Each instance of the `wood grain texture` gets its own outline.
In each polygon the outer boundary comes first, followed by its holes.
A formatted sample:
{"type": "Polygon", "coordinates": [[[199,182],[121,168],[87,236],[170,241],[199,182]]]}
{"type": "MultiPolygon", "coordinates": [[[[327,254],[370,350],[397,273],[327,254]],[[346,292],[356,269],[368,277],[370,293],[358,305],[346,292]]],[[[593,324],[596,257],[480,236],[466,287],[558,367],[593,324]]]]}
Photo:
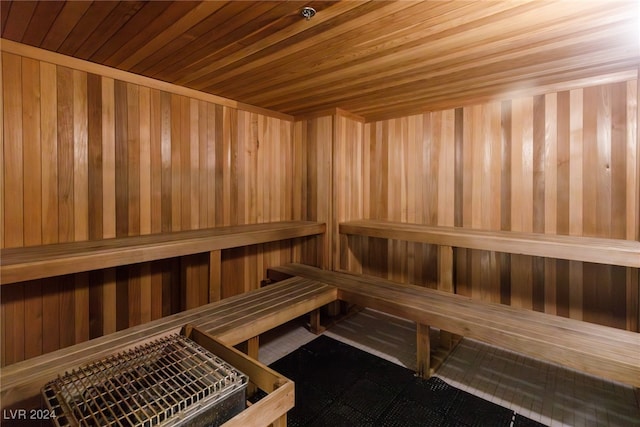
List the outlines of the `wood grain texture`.
{"type": "Polygon", "coordinates": [[[100,74],[104,64],[118,68],[119,76],[137,72],[140,85],[152,78],[184,86],[185,91],[201,90],[210,102],[265,114],[261,107],[296,115],[308,115],[340,106],[371,120],[404,116],[494,100],[555,91],[570,84],[580,88],[587,79],[605,76],[638,71],[638,11],[633,1],[594,0],[585,2],[498,1],[486,4],[453,1],[436,3],[359,1],[339,2],[316,0],[309,3],[320,12],[310,22],[300,18],[300,8],[308,3],[271,1],[249,2],[200,2],[120,3],[112,1],[74,3],[55,1],[41,3],[17,2],[4,9],[2,37],[11,43],[19,42],[49,50],[48,55],[64,54],[91,61],[91,72],[100,74]]]}
{"type": "MultiPolygon", "coordinates": [[[[61,243],[101,245],[106,239],[143,236],[154,233],[214,227],[232,223],[242,225],[293,220],[295,210],[303,220],[300,208],[302,189],[294,190],[298,177],[292,171],[299,154],[294,148],[293,123],[287,115],[264,116],[261,109],[238,110],[239,103],[214,104],[216,97],[119,73],[85,63],[31,55],[23,56],[6,52],[3,40],[2,65],[2,115],[3,119],[2,182],[2,260],[6,260],[4,248],[61,243]]],[[[160,263],[148,263],[133,267],[116,267],[120,261],[97,273],[74,275],[75,267],[62,273],[66,276],[11,285],[2,303],[2,323],[3,365],[120,329],[179,311],[182,286],[179,258],[160,263]],[[34,331],[26,348],[22,342],[28,329],[34,331]]],[[[290,235],[287,242],[273,245],[256,245],[261,238],[231,244],[251,244],[253,248],[234,253],[233,268],[226,269],[228,254],[221,248],[220,283],[230,284],[233,294],[257,287],[268,266],[303,258],[303,245],[313,249],[317,240],[303,232],[290,235]]],[[[201,256],[193,268],[194,304],[208,303],[209,258],[201,256]]],[[[64,5],[57,20],[81,12],[82,7],[64,5]]],[[[12,281],[3,271],[3,284],[12,281]]],[[[328,154],[323,158],[326,166],[332,162],[328,154]]],[[[62,30],[55,19],[52,29],[62,30]]],[[[326,193],[316,203],[323,204],[326,193]]]]}
{"type": "MultiPolygon", "coordinates": [[[[89,362],[122,351],[128,350],[135,346],[179,331],[189,323],[216,337],[226,344],[233,346],[303,315],[336,299],[336,291],[334,287],[308,280],[295,278],[271,286],[201,307],[185,313],[181,313],[101,337],[86,343],[59,350],[53,354],[39,357],[2,369],[0,385],[3,408],[23,404],[35,396],[39,396],[42,386],[53,377],[84,365],[89,362]]],[[[274,384],[260,383],[261,389],[273,390],[274,384]]]]}
{"type": "Polygon", "coordinates": [[[571,367],[602,377],[606,377],[635,386],[640,383],[640,366],[636,363],[640,344],[637,338],[637,333],[498,304],[479,301],[465,297],[409,284],[402,285],[385,279],[342,272],[328,271],[300,264],[291,264],[274,269],[279,273],[321,282],[338,287],[338,297],[352,303],[375,309],[419,323],[437,328],[451,328],[452,332],[526,354],[532,357],[571,367]],[[593,344],[604,341],[608,344],[599,346],[593,344]]]}
{"type": "MultiPolygon", "coordinates": [[[[362,197],[366,204],[363,218],[412,222],[426,226],[433,225],[459,226],[479,231],[516,231],[541,235],[543,239],[567,236],[623,239],[622,246],[631,245],[628,260],[622,270],[598,263],[606,259],[606,251],[594,251],[589,259],[579,259],[580,250],[572,250],[572,261],[543,259],[538,257],[551,255],[547,248],[527,255],[509,255],[472,249],[454,249],[454,286],[457,293],[488,301],[505,303],[616,327],[637,330],[636,278],[637,274],[637,215],[630,205],[637,202],[638,187],[637,170],[637,80],[633,79],[504,101],[366,123],[361,142],[365,148],[363,171],[367,190],[362,197]],[[414,160],[407,157],[406,152],[413,153],[414,160]]],[[[364,244],[355,237],[348,237],[346,247],[341,245],[341,258],[355,256],[351,271],[361,271],[402,282],[436,286],[437,277],[426,273],[438,270],[437,256],[426,246],[420,249],[380,239],[383,234],[375,234],[364,244]]],[[[354,191],[347,182],[341,192],[354,191]]]]}
{"type": "Polygon", "coordinates": [[[320,248],[308,241],[302,248],[302,257],[307,263],[328,268],[333,263],[331,237],[333,233],[332,208],[333,201],[331,184],[333,179],[332,158],[333,140],[334,130],[333,117],[329,115],[296,122],[293,134],[295,146],[295,164],[300,164],[294,172],[296,177],[294,181],[295,188],[293,192],[301,203],[294,213],[308,220],[326,222],[328,229],[320,248]]]}
{"type": "Polygon", "coordinates": [[[344,234],[362,235],[371,237],[430,243],[445,246],[450,246],[527,255],[544,256],[560,259],[568,259],[587,262],[640,268],[640,242],[620,239],[611,239],[576,236],[547,235],[540,233],[511,232],[478,230],[472,228],[438,227],[402,222],[375,220],[354,220],[340,224],[340,232],[344,234]]]}

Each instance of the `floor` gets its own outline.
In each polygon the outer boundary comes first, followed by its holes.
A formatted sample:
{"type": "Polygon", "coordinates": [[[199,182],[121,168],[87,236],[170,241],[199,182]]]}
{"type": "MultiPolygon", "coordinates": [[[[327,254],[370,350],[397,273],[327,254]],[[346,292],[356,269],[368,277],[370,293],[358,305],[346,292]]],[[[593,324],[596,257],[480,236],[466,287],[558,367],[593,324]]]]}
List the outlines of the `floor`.
{"type": "MultiPolygon", "coordinates": [[[[490,346],[474,340],[463,339],[437,372],[437,376],[453,386],[515,411],[524,416],[549,426],[640,426],[640,410],[633,388],[624,385],[607,381],[490,346]]],[[[415,369],[415,328],[412,322],[367,309],[337,323],[324,333],[329,336],[411,369],[415,369]]],[[[261,337],[259,358],[264,364],[269,364],[315,338],[304,326],[303,321],[289,323],[261,337]]]]}

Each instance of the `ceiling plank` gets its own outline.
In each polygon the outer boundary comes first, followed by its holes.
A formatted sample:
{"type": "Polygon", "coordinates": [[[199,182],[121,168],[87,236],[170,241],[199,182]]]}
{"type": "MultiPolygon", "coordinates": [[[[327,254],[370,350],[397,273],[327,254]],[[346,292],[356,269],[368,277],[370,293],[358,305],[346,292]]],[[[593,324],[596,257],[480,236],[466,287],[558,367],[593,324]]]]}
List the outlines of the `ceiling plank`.
{"type": "Polygon", "coordinates": [[[450,108],[487,99],[499,99],[507,93],[525,93],[590,78],[599,81],[598,72],[611,77],[640,66],[640,11],[635,0],[508,0],[394,1],[378,0],[334,1],[327,0],[253,1],[84,2],[55,0],[51,2],[1,2],[2,34],[8,39],[84,59],[121,70],[220,97],[236,106],[251,105],[291,115],[309,114],[340,108],[370,118],[430,110],[436,107],[450,108]],[[300,15],[300,9],[307,4],[317,9],[317,15],[307,22],[300,15]]]}
{"type": "Polygon", "coordinates": [[[94,56],[92,60],[114,67],[118,67],[123,61],[130,57],[136,52],[170,26],[178,21],[200,4],[200,2],[194,1],[176,1],[172,2],[149,2],[152,3],[161,3],[169,6],[159,15],[152,19],[143,27],[145,31],[140,31],[140,27],[136,26],[138,22],[131,22],[127,24],[136,33],[127,39],[126,36],[128,29],[123,29],[126,35],[119,35],[121,42],[114,41],[113,43],[105,44],[94,56]],[[112,52],[109,55],[107,49],[112,52]]]}
{"type": "MultiPolygon", "coordinates": [[[[152,66],[148,66],[143,70],[141,66],[139,70],[148,75],[155,76],[162,79],[164,75],[170,75],[178,70],[182,70],[194,61],[193,57],[198,54],[199,49],[214,50],[226,35],[231,34],[237,39],[242,39],[244,31],[249,31],[253,23],[263,15],[268,14],[270,10],[277,7],[279,2],[269,1],[262,1],[255,5],[248,2],[232,2],[231,2],[189,30],[185,33],[189,40],[176,40],[168,44],[156,53],[157,56],[163,58],[152,66]],[[176,55],[176,51],[180,51],[180,56],[176,55]]],[[[226,43],[232,42],[227,38],[226,43]]],[[[152,62],[150,57],[148,63],[152,62]]]]}
{"type": "Polygon", "coordinates": [[[36,1],[13,1],[9,10],[8,17],[5,25],[2,30],[3,37],[18,41],[22,41],[24,35],[35,10],[37,3],[36,1]]]}
{"type": "Polygon", "coordinates": [[[289,22],[292,17],[299,21],[299,12],[302,7],[310,2],[283,1],[259,2],[258,7],[251,7],[247,11],[227,20],[223,25],[216,25],[215,31],[210,31],[185,48],[181,53],[179,60],[168,62],[162,69],[163,73],[172,74],[181,69],[182,73],[188,74],[206,62],[206,57],[217,56],[224,56],[234,51],[241,49],[248,38],[259,32],[267,30],[271,32],[280,20],[289,22]]]}
{"type": "Polygon", "coordinates": [[[154,53],[160,48],[179,36],[187,30],[195,25],[219,9],[224,6],[224,2],[202,2],[186,14],[176,21],[164,31],[159,34],[118,65],[118,68],[129,70],[154,53]]]}
{"type": "Polygon", "coordinates": [[[64,5],[64,3],[58,2],[45,2],[39,1],[25,33],[21,42],[32,45],[38,45],[42,42],[64,5]]]}
{"type": "Polygon", "coordinates": [[[39,45],[33,44],[35,46],[54,51],[58,51],[63,42],[64,42],[75,26],[92,4],[92,1],[68,1],[63,3],[63,8],[58,14],[55,20],[42,41],[39,45]]]}
{"type": "Polygon", "coordinates": [[[102,46],[108,41],[118,42],[110,39],[145,5],[145,1],[122,1],[117,4],[95,29],[92,33],[75,52],[73,56],[83,59],[88,59],[102,46]]]}
{"type": "Polygon", "coordinates": [[[8,0],[6,1],[1,1],[0,4],[0,29],[4,29],[5,28],[12,2],[12,1],[8,0]]]}
{"type": "Polygon", "coordinates": [[[266,51],[277,52],[283,48],[283,43],[292,44],[291,40],[304,33],[316,27],[326,28],[331,27],[333,20],[339,17],[343,16],[367,3],[359,1],[350,1],[346,2],[336,2],[316,16],[310,22],[302,19],[285,30],[274,34],[232,55],[211,59],[208,65],[202,67],[197,71],[193,71],[187,75],[188,77],[178,79],[178,84],[182,84],[196,88],[200,86],[198,79],[206,76],[204,84],[211,84],[209,77],[216,70],[220,70],[226,68],[233,68],[239,62],[247,58],[253,58],[257,53],[266,51]]]}
{"type": "MultiPolygon", "coordinates": [[[[113,1],[94,1],[74,26],[61,45],[57,50],[60,53],[73,56],[76,52],[84,43],[94,33],[96,29],[109,13],[117,6],[119,2],[113,1]]],[[[72,22],[67,25],[72,25],[72,22]]]]}
{"type": "MultiPolygon", "coordinates": [[[[452,45],[458,46],[463,43],[457,40],[449,42],[451,37],[447,38],[440,36],[434,39],[438,32],[430,32],[425,36],[415,36],[403,45],[400,41],[393,43],[385,43],[384,47],[378,45],[368,48],[360,48],[359,43],[366,43],[368,33],[363,37],[356,39],[348,46],[340,50],[349,51],[348,55],[337,58],[328,57],[320,61],[310,62],[300,61],[297,68],[307,70],[303,79],[297,78],[291,71],[283,77],[284,70],[278,70],[268,71],[276,76],[269,80],[269,87],[259,91],[255,101],[262,102],[266,98],[273,100],[272,96],[285,97],[287,93],[299,90],[308,90],[307,86],[311,80],[319,86],[330,84],[329,79],[335,80],[336,73],[346,77],[352,66],[356,66],[356,72],[360,74],[364,73],[367,79],[371,78],[371,72],[372,66],[378,70],[390,69],[401,70],[403,66],[415,68],[426,62],[434,64],[439,62],[439,57],[444,54],[458,55],[462,53],[462,49],[451,50],[452,45]],[[426,58],[421,54],[426,49],[430,50],[430,55],[426,58]]],[[[436,19],[447,19],[450,12],[455,11],[464,14],[464,23],[468,24],[485,16],[488,10],[472,4],[476,10],[470,10],[467,3],[464,10],[442,10],[442,14],[438,14],[436,19]]],[[[469,44],[476,48],[480,46],[484,48],[484,39],[478,34],[470,40],[464,40],[465,51],[470,48],[469,44]]],[[[429,28],[438,28],[437,22],[432,23],[426,16],[416,13],[410,15],[429,28]]],[[[389,23],[383,18],[380,22],[380,26],[389,27],[389,23]]],[[[341,80],[347,84],[351,84],[353,76],[341,80]]],[[[259,78],[264,77],[255,69],[252,73],[259,78]]],[[[412,25],[410,32],[414,34],[419,33],[412,25]]],[[[226,90],[231,90],[235,87],[225,85],[226,90]]],[[[241,96],[247,94],[240,91],[236,95],[241,96]]],[[[410,24],[402,22],[399,24],[410,24]]],[[[380,74],[379,70],[376,75],[380,74]]]]}
{"type": "MultiPolygon", "coordinates": [[[[618,58],[626,56],[627,47],[620,42],[620,35],[612,34],[609,27],[594,27],[566,41],[553,38],[538,42],[527,51],[528,55],[523,56],[520,49],[503,50],[497,49],[491,53],[490,44],[484,54],[470,52],[461,57],[457,55],[439,57],[431,63],[417,66],[409,70],[402,68],[400,62],[398,69],[391,67],[373,77],[352,75],[344,80],[329,74],[324,78],[313,79],[318,86],[326,89],[320,94],[324,102],[336,102],[342,97],[345,90],[353,97],[370,95],[377,90],[385,92],[375,96],[390,96],[395,88],[404,85],[418,85],[422,82],[430,81],[442,92],[446,88],[439,79],[453,80],[457,86],[461,80],[469,83],[472,79],[489,80],[499,82],[499,76],[513,77],[517,80],[529,79],[539,71],[541,62],[546,63],[545,72],[549,72],[552,62],[559,62],[566,68],[582,64],[586,61],[599,62],[596,52],[606,50],[608,56],[613,57],[615,53],[618,58]],[[569,51],[574,58],[580,52],[587,53],[570,63],[567,59],[569,51]],[[523,67],[529,65],[529,74],[523,74],[523,67]],[[610,47],[616,45],[617,54],[610,47]],[[599,42],[592,42],[594,37],[599,42]]],[[[287,110],[288,99],[295,98],[296,104],[288,108],[303,108],[318,101],[309,97],[309,88],[302,88],[299,93],[279,98],[275,96],[269,99],[281,101],[274,103],[268,103],[271,108],[287,110]]],[[[248,97],[253,103],[261,103],[265,100],[248,97]]],[[[624,29],[623,23],[618,23],[617,28],[624,29]]],[[[409,90],[409,86],[404,86],[401,91],[409,90]]]]}

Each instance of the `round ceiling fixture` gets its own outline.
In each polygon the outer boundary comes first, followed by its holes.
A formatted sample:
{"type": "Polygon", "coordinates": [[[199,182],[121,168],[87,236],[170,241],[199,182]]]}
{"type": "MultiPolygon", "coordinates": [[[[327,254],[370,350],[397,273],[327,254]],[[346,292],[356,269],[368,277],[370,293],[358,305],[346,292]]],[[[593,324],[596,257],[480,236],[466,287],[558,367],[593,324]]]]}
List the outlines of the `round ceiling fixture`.
{"type": "Polygon", "coordinates": [[[316,14],[316,10],[314,8],[310,7],[304,7],[301,11],[301,16],[303,16],[307,21],[311,19],[316,14]]]}

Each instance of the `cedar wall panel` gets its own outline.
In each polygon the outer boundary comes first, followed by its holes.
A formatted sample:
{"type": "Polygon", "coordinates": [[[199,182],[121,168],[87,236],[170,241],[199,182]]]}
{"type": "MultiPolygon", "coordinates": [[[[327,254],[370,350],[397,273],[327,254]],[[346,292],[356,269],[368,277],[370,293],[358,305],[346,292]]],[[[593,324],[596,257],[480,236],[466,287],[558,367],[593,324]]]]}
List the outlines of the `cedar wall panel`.
{"type": "MultiPolygon", "coordinates": [[[[334,166],[344,170],[362,171],[363,181],[336,180],[337,208],[341,219],[370,218],[491,230],[505,230],[638,240],[640,236],[639,201],[637,80],[573,90],[368,123],[364,127],[361,152],[355,148],[336,154],[348,156],[334,166]],[[359,205],[347,195],[362,196],[363,215],[352,207],[359,205]]],[[[638,270],[634,269],[456,248],[454,258],[455,292],[482,300],[493,301],[631,330],[638,331],[638,270]]],[[[416,283],[435,288],[437,284],[438,251],[431,245],[373,239],[341,245],[339,267],[383,276],[397,281],[416,283]]],[[[358,134],[346,136],[349,145],[357,145],[358,134]]]]}
{"type": "MultiPolygon", "coordinates": [[[[301,205],[305,198],[301,174],[316,183],[315,170],[305,171],[297,166],[305,148],[294,142],[294,126],[291,121],[224,106],[159,89],[4,52],[2,56],[2,101],[3,133],[1,199],[3,248],[292,219],[327,219],[327,215],[301,205]]],[[[2,366],[209,302],[209,254],[205,254],[16,284],[2,286],[2,366]]],[[[217,267],[222,271],[222,298],[258,287],[267,267],[296,260],[317,264],[313,238],[222,251],[217,267]]]]}
{"type": "MultiPolygon", "coordinates": [[[[294,193],[303,195],[300,203],[294,203],[301,208],[300,214],[303,218],[326,223],[328,230],[327,237],[322,245],[307,245],[303,255],[306,263],[328,269],[334,269],[339,266],[350,265],[357,269],[360,263],[350,251],[346,236],[338,234],[338,223],[351,218],[362,218],[364,214],[364,199],[366,195],[363,184],[364,151],[362,142],[364,122],[342,114],[341,110],[334,110],[333,113],[299,120],[294,124],[294,146],[301,151],[295,158],[303,160],[296,164],[295,175],[302,177],[294,193]]],[[[355,238],[353,242],[366,245],[368,241],[355,238]]]]}
{"type": "Polygon", "coordinates": [[[333,206],[332,189],[333,152],[334,128],[334,117],[329,115],[295,122],[294,127],[295,166],[295,175],[301,178],[294,183],[294,194],[299,194],[301,198],[294,203],[297,216],[313,221],[326,222],[328,231],[327,237],[322,237],[322,244],[316,245],[311,240],[303,246],[303,257],[308,264],[330,269],[332,258],[331,252],[334,229],[334,225],[331,219],[333,206]]]}
{"type": "Polygon", "coordinates": [[[364,158],[365,154],[363,145],[355,142],[363,140],[364,122],[342,115],[339,110],[334,118],[333,167],[333,179],[331,200],[333,205],[331,223],[332,269],[342,267],[357,271],[362,270],[358,259],[352,251],[361,252],[366,250],[367,239],[356,237],[347,237],[339,234],[339,223],[351,218],[364,218],[364,211],[365,197],[369,196],[364,187],[364,158]],[[340,248],[347,248],[341,252],[340,248]]]}

